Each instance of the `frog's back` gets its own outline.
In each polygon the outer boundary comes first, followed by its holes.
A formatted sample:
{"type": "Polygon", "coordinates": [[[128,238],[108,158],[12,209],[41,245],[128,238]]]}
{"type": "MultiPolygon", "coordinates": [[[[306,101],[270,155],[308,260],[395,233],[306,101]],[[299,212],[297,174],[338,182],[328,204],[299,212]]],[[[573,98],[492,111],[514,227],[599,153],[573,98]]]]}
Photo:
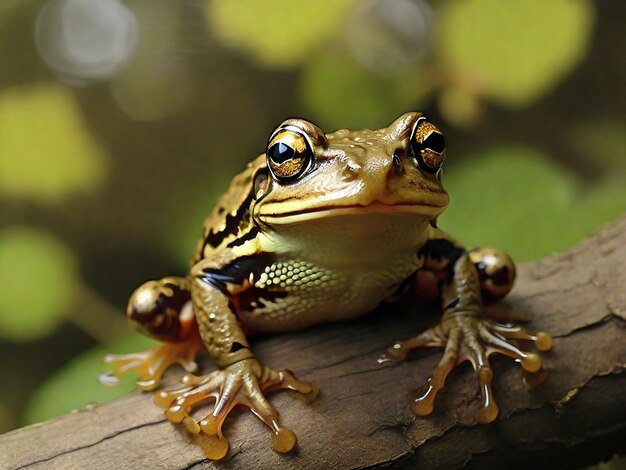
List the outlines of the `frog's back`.
{"type": "Polygon", "coordinates": [[[229,188],[218,200],[214,208],[204,221],[203,226],[202,236],[198,243],[190,264],[195,264],[202,259],[222,250],[248,230],[252,224],[251,214],[249,210],[254,196],[254,176],[258,169],[266,167],[266,159],[264,153],[247,165],[245,169],[234,177],[229,188]]]}

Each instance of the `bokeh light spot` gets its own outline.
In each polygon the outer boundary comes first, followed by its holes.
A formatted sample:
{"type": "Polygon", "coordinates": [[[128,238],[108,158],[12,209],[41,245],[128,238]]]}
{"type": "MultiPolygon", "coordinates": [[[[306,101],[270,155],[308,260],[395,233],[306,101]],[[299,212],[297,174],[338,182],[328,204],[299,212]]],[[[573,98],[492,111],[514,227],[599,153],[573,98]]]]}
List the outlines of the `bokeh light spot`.
{"type": "Polygon", "coordinates": [[[344,30],[346,45],[360,64],[377,74],[393,76],[415,68],[427,57],[431,47],[431,33],[434,26],[434,14],[430,6],[423,0],[370,0],[359,8],[350,17],[344,30]]]}
{"type": "Polygon", "coordinates": [[[0,231],[0,283],[3,287],[0,297],[0,337],[18,341],[33,340],[51,333],[62,320],[63,316],[71,302],[75,288],[79,283],[74,255],[62,243],[49,233],[32,228],[15,226],[0,231]]]}
{"type": "MultiPolygon", "coordinates": [[[[507,251],[518,262],[538,259],[558,251],[563,251],[601,227],[604,222],[618,216],[620,212],[626,210],[626,188],[619,178],[608,178],[594,186],[579,179],[573,171],[557,164],[545,153],[537,148],[512,144],[501,144],[464,157],[444,173],[443,183],[450,193],[451,202],[449,207],[439,220],[438,225],[447,232],[453,234],[467,246],[492,246],[507,251]]],[[[455,157],[451,153],[449,162],[455,157]]]]}
{"type": "Polygon", "coordinates": [[[277,0],[239,0],[235,1],[207,1],[207,11],[210,27],[224,43],[246,52],[257,61],[267,67],[292,67],[309,59],[316,61],[309,55],[314,47],[321,45],[341,27],[347,15],[358,1],[354,0],[324,0],[300,2],[277,0]]]}
{"type": "Polygon", "coordinates": [[[87,82],[107,79],[115,75],[127,62],[136,48],[138,34],[136,21],[131,11],[120,0],[50,0],[39,10],[35,30],[35,40],[40,56],[62,79],[73,84],[82,84],[87,82]]]}
{"type": "Polygon", "coordinates": [[[543,2],[522,0],[468,0],[461,2],[449,2],[441,10],[438,30],[439,38],[439,57],[447,67],[452,80],[460,82],[467,88],[475,88],[491,98],[507,105],[518,106],[528,104],[547,92],[569,73],[582,59],[590,42],[594,16],[594,8],[588,0],[552,0],[543,2]]]}
{"type": "Polygon", "coordinates": [[[92,192],[102,184],[107,172],[107,163],[103,150],[84,123],[78,104],[71,91],[66,87],[59,84],[48,84],[9,88],[0,93],[0,197],[29,199],[47,203],[58,202],[78,192],[92,192]]]}

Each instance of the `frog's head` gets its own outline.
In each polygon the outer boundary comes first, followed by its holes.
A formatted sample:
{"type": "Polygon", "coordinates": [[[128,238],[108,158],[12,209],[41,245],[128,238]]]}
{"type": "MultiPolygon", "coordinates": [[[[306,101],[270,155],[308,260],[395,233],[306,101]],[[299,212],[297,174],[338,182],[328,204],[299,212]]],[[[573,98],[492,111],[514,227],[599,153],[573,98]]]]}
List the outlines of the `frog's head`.
{"type": "Polygon", "coordinates": [[[422,113],[413,112],[404,114],[387,127],[377,130],[362,129],[357,131],[341,130],[327,134],[314,124],[302,119],[288,119],[278,126],[270,137],[265,156],[268,174],[258,173],[255,190],[256,201],[253,207],[253,215],[261,224],[274,227],[325,222],[341,222],[361,216],[380,222],[380,217],[371,218],[373,214],[389,216],[385,220],[409,219],[432,222],[448,205],[448,196],[441,183],[441,169],[446,153],[445,140],[441,132],[422,113]]]}

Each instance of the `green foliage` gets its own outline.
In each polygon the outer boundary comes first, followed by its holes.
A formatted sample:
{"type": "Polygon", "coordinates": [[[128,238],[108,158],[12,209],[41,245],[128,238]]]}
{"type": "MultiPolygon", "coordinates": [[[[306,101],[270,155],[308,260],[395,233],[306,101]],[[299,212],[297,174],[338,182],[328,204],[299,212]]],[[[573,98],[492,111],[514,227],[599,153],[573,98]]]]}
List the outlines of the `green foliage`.
{"type": "Polygon", "coordinates": [[[444,182],[451,195],[451,205],[440,219],[440,226],[469,246],[491,246],[507,250],[518,262],[537,259],[557,251],[564,251],[577,242],[626,209],[626,187],[616,179],[589,189],[568,170],[552,162],[545,154],[533,148],[508,145],[503,145],[467,157],[445,173],[444,182]]]}
{"type": "Polygon", "coordinates": [[[47,84],[5,89],[0,94],[0,197],[22,198],[43,202],[57,202],[78,192],[93,191],[103,182],[106,172],[106,160],[100,144],[94,139],[84,123],[78,105],[69,89],[59,84],[47,84]]]}
{"type": "Polygon", "coordinates": [[[121,377],[119,385],[112,387],[101,384],[98,380],[98,375],[111,369],[101,361],[105,354],[111,352],[121,353],[148,349],[154,345],[154,341],[138,334],[134,334],[112,346],[97,346],[78,356],[67,364],[53,376],[42,384],[31,397],[22,419],[23,425],[43,421],[95,403],[101,404],[128,393],[135,388],[134,379],[131,374],[121,377]]]}
{"type": "Polygon", "coordinates": [[[312,49],[322,44],[340,28],[345,17],[354,7],[356,0],[320,0],[313,2],[286,2],[282,0],[238,0],[236,1],[215,1],[207,2],[209,23],[211,28],[225,43],[245,51],[261,64],[268,67],[292,67],[309,59],[312,49]]]}
{"type": "Polygon", "coordinates": [[[311,118],[319,121],[321,125],[328,129],[347,128],[357,129],[363,127],[374,128],[388,125],[392,119],[409,110],[422,97],[418,74],[400,77],[382,77],[362,68],[348,56],[335,52],[326,52],[305,66],[300,89],[301,99],[311,114],[311,118]]]}
{"type": "Polygon", "coordinates": [[[459,86],[451,85],[441,89],[438,98],[438,103],[440,111],[446,120],[452,124],[461,127],[467,126],[473,123],[479,122],[482,115],[482,108],[478,98],[475,94],[469,93],[459,86]]]}
{"type": "Polygon", "coordinates": [[[439,40],[439,56],[452,80],[462,83],[465,88],[477,91],[501,103],[513,106],[525,105],[535,100],[550,90],[582,60],[590,42],[594,16],[594,8],[589,0],[561,0],[539,1],[517,0],[467,0],[450,2],[440,11],[439,40]]]}
{"type": "Polygon", "coordinates": [[[16,226],[0,231],[0,283],[3,287],[0,297],[0,337],[21,341],[31,340],[45,336],[55,329],[62,320],[63,316],[71,302],[76,286],[80,284],[77,274],[76,265],[73,253],[57,239],[47,232],[32,228],[16,226]]]}

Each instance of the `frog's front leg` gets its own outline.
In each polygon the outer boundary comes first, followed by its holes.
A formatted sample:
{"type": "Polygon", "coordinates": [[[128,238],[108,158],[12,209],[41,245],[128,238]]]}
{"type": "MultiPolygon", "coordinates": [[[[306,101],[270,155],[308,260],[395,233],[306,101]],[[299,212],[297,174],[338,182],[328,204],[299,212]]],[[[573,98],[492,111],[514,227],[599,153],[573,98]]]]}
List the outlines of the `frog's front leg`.
{"type": "Polygon", "coordinates": [[[114,366],[113,370],[101,375],[100,381],[109,385],[117,384],[119,376],[132,370],[138,374],[137,383],[138,389],[151,390],[157,387],[165,370],[173,364],[179,364],[190,373],[198,369],[195,358],[202,346],[191,304],[191,296],[186,278],[176,277],[167,277],[156,281],[148,281],[135,290],[130,298],[127,309],[128,320],[137,330],[150,337],[165,343],[143,352],[118,355],[106,354],[104,361],[114,366]]]}
{"type": "Polygon", "coordinates": [[[192,299],[201,337],[210,354],[220,369],[202,377],[188,375],[183,378],[183,386],[173,391],[161,391],[155,398],[156,403],[166,409],[166,415],[171,422],[184,424],[190,433],[196,436],[208,458],[216,460],[223,458],[228,450],[228,443],[222,432],[222,425],[228,414],[237,405],[246,405],[272,432],[272,440],[276,451],[285,452],[291,450],[295,444],[295,434],[279,423],[278,414],[265,397],[266,393],[281,389],[290,389],[313,399],[317,390],[310,384],[300,381],[288,370],[277,371],[264,366],[255,356],[236,316],[238,294],[250,287],[254,277],[255,266],[266,261],[262,255],[229,259],[219,254],[215,259],[204,259],[192,269],[190,277],[192,299]],[[216,401],[212,412],[197,423],[190,415],[192,409],[212,399],[216,401]]]}
{"type": "Polygon", "coordinates": [[[482,407],[477,410],[476,417],[479,422],[488,423],[497,418],[498,408],[493,398],[491,388],[493,372],[488,359],[491,354],[500,353],[514,358],[529,375],[541,371],[541,359],[538,354],[520,349],[515,340],[533,341],[538,350],[545,351],[551,348],[551,336],[542,332],[534,334],[517,325],[509,323],[498,323],[483,315],[483,298],[491,295],[496,298],[506,294],[510,288],[503,280],[494,277],[502,276],[501,272],[493,271],[488,273],[483,269],[485,263],[507,264],[498,259],[495,250],[469,253],[446,240],[430,240],[424,247],[421,254],[426,258],[425,267],[433,270],[436,277],[441,279],[439,289],[443,307],[443,315],[439,324],[408,340],[394,344],[380,360],[404,360],[410,350],[420,347],[444,347],[443,356],[423,388],[415,392],[412,397],[412,410],[419,415],[427,415],[432,412],[436,395],[444,386],[445,380],[454,367],[467,360],[473,365],[482,395],[482,407]],[[490,258],[482,259],[480,253],[488,253],[490,258]]]}

